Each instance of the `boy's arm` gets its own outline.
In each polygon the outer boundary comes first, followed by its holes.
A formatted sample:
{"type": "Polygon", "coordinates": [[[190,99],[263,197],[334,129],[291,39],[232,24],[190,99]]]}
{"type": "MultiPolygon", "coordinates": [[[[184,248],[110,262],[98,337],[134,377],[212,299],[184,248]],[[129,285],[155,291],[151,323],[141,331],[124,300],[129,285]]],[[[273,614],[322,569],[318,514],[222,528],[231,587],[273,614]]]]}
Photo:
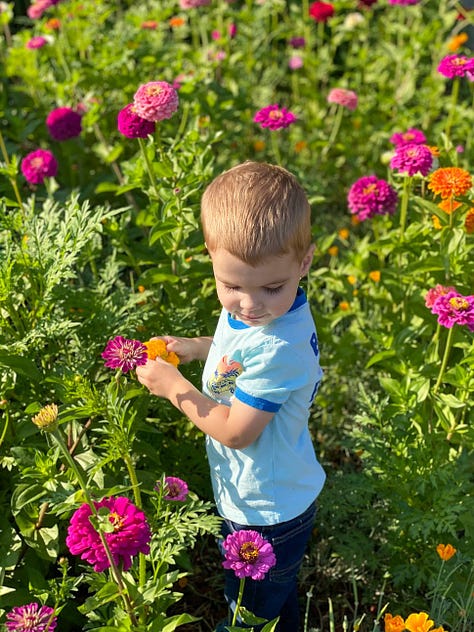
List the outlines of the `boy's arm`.
{"type": "Polygon", "coordinates": [[[206,361],[213,338],[212,336],[204,336],[191,338],[168,336],[161,336],[160,338],[166,342],[167,351],[172,351],[176,353],[183,364],[196,360],[206,361]]]}
{"type": "Polygon", "coordinates": [[[238,449],[243,449],[255,441],[275,414],[256,409],[235,399],[230,407],[216,402],[204,395],[193,385],[173,366],[157,358],[155,361],[149,360],[146,365],[137,367],[137,379],[155,395],[166,398],[178,409],[184,414],[202,431],[229,448],[238,449]]]}

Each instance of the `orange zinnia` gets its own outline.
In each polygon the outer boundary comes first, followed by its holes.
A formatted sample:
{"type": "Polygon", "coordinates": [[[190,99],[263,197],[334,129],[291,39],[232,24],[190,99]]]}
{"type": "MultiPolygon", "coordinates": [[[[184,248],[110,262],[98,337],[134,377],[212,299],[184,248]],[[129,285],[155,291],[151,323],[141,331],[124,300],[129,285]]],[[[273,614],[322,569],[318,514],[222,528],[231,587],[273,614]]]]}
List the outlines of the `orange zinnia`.
{"type": "Polygon", "coordinates": [[[474,233],[474,208],[471,208],[467,213],[465,219],[464,227],[467,233],[470,234],[474,233]]]}
{"type": "Polygon", "coordinates": [[[450,544],[439,544],[436,548],[437,552],[439,556],[443,561],[447,561],[456,554],[456,549],[450,544]]]}
{"type": "Polygon", "coordinates": [[[381,272],[377,270],[372,270],[374,271],[370,271],[368,275],[371,280],[375,282],[379,282],[381,278],[381,272]]]}
{"type": "Polygon", "coordinates": [[[447,47],[451,52],[455,52],[468,40],[468,36],[466,32],[462,32],[452,37],[450,41],[448,42],[447,47]]]}
{"type": "Polygon", "coordinates": [[[181,17],[175,16],[177,17],[172,17],[169,21],[169,25],[172,27],[180,27],[184,25],[185,23],[185,19],[181,17]]]}
{"type": "Polygon", "coordinates": [[[167,351],[166,342],[161,339],[153,339],[143,343],[147,350],[147,354],[149,359],[154,360],[158,357],[173,365],[173,366],[177,367],[180,361],[176,353],[167,351]]]}
{"type": "Polygon", "coordinates": [[[446,198],[448,199],[443,199],[438,205],[439,208],[445,212],[445,213],[450,214],[453,212],[463,204],[451,198],[446,198]]]}
{"type": "Polygon", "coordinates": [[[447,167],[438,169],[431,174],[429,181],[428,188],[444,199],[465,194],[472,187],[472,178],[467,170],[457,167],[447,167]]]}
{"type": "Polygon", "coordinates": [[[385,632],[403,632],[405,629],[405,623],[403,619],[400,615],[393,616],[389,613],[386,613],[384,619],[385,628],[385,632]]]}

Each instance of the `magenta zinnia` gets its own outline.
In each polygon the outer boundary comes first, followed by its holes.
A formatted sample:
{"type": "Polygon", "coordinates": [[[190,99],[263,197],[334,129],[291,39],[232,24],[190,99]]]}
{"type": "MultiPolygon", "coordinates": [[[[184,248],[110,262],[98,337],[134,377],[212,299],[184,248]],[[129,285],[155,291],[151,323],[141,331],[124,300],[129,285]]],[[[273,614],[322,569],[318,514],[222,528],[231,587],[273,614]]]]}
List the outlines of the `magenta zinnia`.
{"type": "Polygon", "coordinates": [[[124,374],[138,366],[146,364],[147,360],[147,349],[139,340],[127,339],[121,336],[117,336],[109,341],[101,355],[106,361],[104,366],[114,369],[121,369],[124,374]]]}
{"type": "MultiPolygon", "coordinates": [[[[144,513],[125,497],[105,498],[98,502],[93,502],[98,513],[101,508],[109,509],[107,520],[112,525],[112,529],[104,529],[103,534],[114,562],[117,566],[121,565],[124,571],[128,570],[132,563],[132,557],[139,553],[148,554],[151,531],[144,513]]],[[[102,572],[109,567],[110,563],[98,532],[91,523],[92,511],[88,503],[84,503],[73,515],[71,519],[66,540],[66,544],[72,554],[81,556],[81,558],[91,564],[96,572],[102,572]]]]}
{"type": "Polygon", "coordinates": [[[238,578],[242,578],[249,577],[255,580],[262,580],[267,572],[276,564],[276,558],[274,554],[272,545],[257,532],[253,530],[241,530],[233,532],[227,536],[223,544],[225,552],[225,559],[222,566],[227,569],[232,569],[238,578]]]}
{"type": "Polygon", "coordinates": [[[396,208],[398,199],[398,195],[390,184],[374,175],[369,175],[361,178],[354,183],[351,187],[348,194],[348,205],[351,213],[357,216],[361,222],[376,215],[394,214],[396,208]]]}
{"type": "MultiPolygon", "coordinates": [[[[181,479],[177,477],[167,476],[169,477],[165,477],[164,484],[164,492],[163,499],[171,501],[178,501],[182,502],[186,500],[189,491],[187,483],[181,479]]],[[[161,486],[161,482],[158,482],[155,488],[159,492],[161,486]]]]}
{"type": "Polygon", "coordinates": [[[30,49],[37,49],[41,48],[47,44],[48,42],[47,38],[46,38],[42,36],[34,36],[26,43],[26,47],[30,49]]]}
{"type": "Polygon", "coordinates": [[[451,291],[440,295],[431,307],[431,312],[438,315],[438,323],[447,328],[452,328],[455,324],[466,325],[472,331],[474,331],[474,296],[464,296],[455,291],[451,291]]]}
{"type": "Polygon", "coordinates": [[[426,143],[426,138],[424,134],[421,130],[414,128],[409,128],[406,132],[402,133],[398,132],[393,134],[389,139],[392,144],[396,146],[411,144],[422,144],[426,143]]]}
{"type": "Polygon", "coordinates": [[[296,121],[296,116],[285,108],[281,107],[277,104],[272,104],[260,109],[254,116],[253,121],[260,124],[261,128],[268,128],[271,130],[277,130],[282,128],[286,128],[291,124],[296,121]]]}
{"type": "Polygon", "coordinates": [[[21,170],[26,180],[31,184],[37,185],[43,183],[45,178],[50,177],[55,177],[58,170],[58,163],[52,152],[47,150],[39,149],[29,153],[21,162],[21,170]]]}
{"type": "Polygon", "coordinates": [[[334,88],[330,90],[327,99],[328,103],[334,103],[341,106],[345,107],[350,110],[355,110],[357,106],[358,100],[358,96],[354,91],[342,88],[334,88]]]}
{"type": "Polygon", "coordinates": [[[155,130],[155,123],[145,119],[137,115],[135,105],[133,104],[129,104],[118,113],[117,122],[118,131],[128,138],[147,138],[148,134],[153,134],[155,130]]]}
{"type": "Polygon", "coordinates": [[[426,293],[425,298],[425,306],[431,309],[435,302],[437,298],[450,292],[453,292],[457,294],[455,287],[451,286],[445,286],[438,284],[433,288],[432,288],[426,293]]]}
{"type": "Polygon", "coordinates": [[[469,58],[462,55],[448,55],[441,60],[437,68],[439,73],[448,78],[463,77],[468,73],[474,73],[474,58],[469,58]]]}
{"type": "Polygon", "coordinates": [[[48,606],[41,606],[34,602],[23,606],[15,607],[6,615],[5,627],[10,632],[52,632],[55,628],[57,624],[57,618],[54,614],[54,609],[48,606]]]}
{"type": "Polygon", "coordinates": [[[178,94],[173,86],[164,81],[148,82],[140,86],[134,96],[134,101],[135,111],[138,116],[149,121],[155,122],[170,118],[176,112],[179,102],[178,94]]]}
{"type": "Polygon", "coordinates": [[[425,177],[431,169],[433,158],[432,154],[427,145],[410,143],[410,144],[397,146],[395,153],[390,162],[390,167],[402,173],[406,173],[409,176],[413,176],[418,173],[425,177]]]}
{"type": "Polygon", "coordinates": [[[60,107],[51,111],[47,116],[46,123],[50,134],[53,139],[57,141],[64,141],[79,136],[82,130],[81,121],[82,117],[78,112],[68,107],[60,107]]]}

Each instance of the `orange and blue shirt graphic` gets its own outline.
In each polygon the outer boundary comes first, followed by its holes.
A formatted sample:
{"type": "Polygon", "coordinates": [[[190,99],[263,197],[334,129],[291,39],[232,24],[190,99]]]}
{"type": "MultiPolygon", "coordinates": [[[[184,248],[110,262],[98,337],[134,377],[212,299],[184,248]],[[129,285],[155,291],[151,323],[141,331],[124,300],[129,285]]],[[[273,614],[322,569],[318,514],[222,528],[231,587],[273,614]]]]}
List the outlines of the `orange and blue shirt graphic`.
{"type": "Polygon", "coordinates": [[[208,379],[207,384],[207,388],[210,393],[219,397],[230,397],[234,394],[236,386],[236,380],[238,376],[242,374],[243,370],[242,364],[231,358],[229,360],[227,355],[224,355],[218,364],[213,374],[208,379]]]}

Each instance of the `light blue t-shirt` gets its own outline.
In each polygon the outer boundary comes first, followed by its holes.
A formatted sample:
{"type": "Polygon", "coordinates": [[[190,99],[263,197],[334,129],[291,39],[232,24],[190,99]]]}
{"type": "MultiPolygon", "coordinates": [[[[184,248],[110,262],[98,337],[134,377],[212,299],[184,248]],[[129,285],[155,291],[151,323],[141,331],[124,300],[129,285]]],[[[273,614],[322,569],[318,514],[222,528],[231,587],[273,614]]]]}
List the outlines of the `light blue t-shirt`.
{"type": "Polygon", "coordinates": [[[264,326],[252,327],[232,318],[228,311],[222,310],[203,373],[203,392],[218,402],[230,406],[234,397],[252,407],[275,414],[256,441],[242,450],[232,449],[206,435],[206,445],[215,500],[220,515],[232,521],[247,525],[270,525],[290,520],[305,511],[318,495],[324,485],[325,473],[316,458],[308,427],[309,409],[322,376],[316,330],[304,292],[300,288],[294,303],[287,313],[264,326]]]}

